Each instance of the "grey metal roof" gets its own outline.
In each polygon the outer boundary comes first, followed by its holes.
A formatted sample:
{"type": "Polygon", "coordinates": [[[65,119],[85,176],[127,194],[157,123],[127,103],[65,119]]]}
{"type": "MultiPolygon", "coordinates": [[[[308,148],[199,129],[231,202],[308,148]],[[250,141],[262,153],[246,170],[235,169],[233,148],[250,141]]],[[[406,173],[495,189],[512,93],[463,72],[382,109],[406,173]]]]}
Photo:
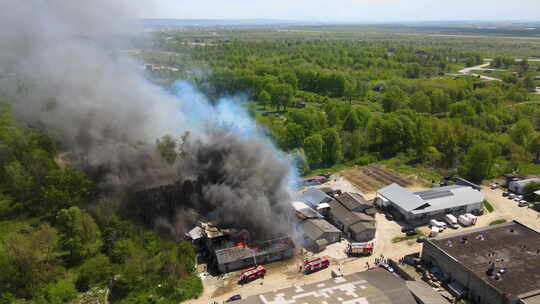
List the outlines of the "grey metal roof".
{"type": "Polygon", "coordinates": [[[406,189],[395,183],[390,185],[379,190],[378,191],[379,194],[387,199],[397,205],[404,210],[408,212],[413,210],[425,204],[424,200],[422,200],[419,196],[414,194],[406,189]]]}
{"type": "Polygon", "coordinates": [[[341,204],[349,210],[354,210],[360,207],[364,204],[367,204],[366,200],[360,195],[346,192],[340,195],[336,198],[341,204]]]}
{"type": "Polygon", "coordinates": [[[326,303],[339,304],[352,303],[375,304],[414,304],[416,303],[409,291],[403,280],[383,269],[366,271],[305,285],[294,286],[249,297],[236,303],[243,304],[261,304],[265,303],[282,304],[321,304],[326,303]]]}
{"type": "Polygon", "coordinates": [[[512,182],[514,184],[516,184],[520,186],[524,186],[528,184],[528,183],[535,182],[540,182],[540,178],[532,178],[528,179],[520,180],[512,182]]]}
{"type": "Polygon", "coordinates": [[[310,188],[297,198],[298,201],[301,201],[313,207],[314,207],[321,203],[326,202],[333,200],[332,198],[322,191],[316,188],[310,188]]]}
{"type": "Polygon", "coordinates": [[[435,188],[430,190],[414,193],[427,198],[423,201],[428,204],[425,208],[418,208],[412,211],[413,214],[419,214],[439,210],[452,208],[484,202],[484,194],[468,186],[451,185],[450,186],[435,188]]]}
{"type": "Polygon", "coordinates": [[[372,222],[359,222],[349,227],[350,230],[355,232],[358,233],[363,232],[369,230],[376,230],[376,226],[374,221],[372,222]]]}
{"type": "Polygon", "coordinates": [[[419,299],[419,303],[428,304],[448,304],[449,302],[439,294],[439,293],[432,289],[433,288],[422,281],[406,281],[407,286],[415,298],[419,299]]]}
{"type": "Polygon", "coordinates": [[[323,219],[307,219],[302,221],[300,225],[300,229],[301,229],[305,236],[312,240],[316,240],[322,237],[324,233],[341,233],[341,231],[323,219]]]}

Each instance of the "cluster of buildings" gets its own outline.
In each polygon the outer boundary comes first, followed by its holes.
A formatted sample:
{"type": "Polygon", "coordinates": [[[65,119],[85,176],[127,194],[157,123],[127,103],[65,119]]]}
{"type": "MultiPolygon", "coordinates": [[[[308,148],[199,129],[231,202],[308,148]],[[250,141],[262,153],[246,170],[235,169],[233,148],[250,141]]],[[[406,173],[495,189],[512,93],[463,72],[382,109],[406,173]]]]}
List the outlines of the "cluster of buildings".
{"type": "Polygon", "coordinates": [[[246,268],[253,266],[265,264],[290,258],[294,255],[294,244],[291,238],[287,236],[280,236],[264,241],[250,241],[249,232],[245,230],[239,231],[232,229],[221,229],[205,222],[194,228],[185,235],[195,243],[200,250],[206,254],[205,258],[211,271],[225,273],[246,268]]]}
{"type": "MultiPolygon", "coordinates": [[[[484,304],[540,304],[540,237],[540,233],[518,222],[513,222],[473,229],[448,235],[427,239],[423,244],[421,257],[422,270],[434,274],[456,299],[467,299],[467,303],[484,304]]],[[[423,280],[405,280],[394,273],[381,268],[377,268],[344,276],[339,276],[325,281],[282,289],[248,297],[237,303],[257,304],[261,303],[318,304],[338,303],[345,304],[357,303],[366,304],[374,303],[381,304],[442,304],[450,302],[423,280]]]]}
{"type": "Polygon", "coordinates": [[[327,188],[323,189],[310,188],[297,198],[292,204],[296,214],[297,221],[296,228],[303,237],[302,241],[305,247],[315,251],[321,251],[328,245],[339,241],[343,238],[347,239],[351,242],[367,242],[374,239],[376,230],[374,215],[376,211],[373,207],[372,203],[367,201],[360,194],[352,193],[345,193],[337,192],[327,188]]]}

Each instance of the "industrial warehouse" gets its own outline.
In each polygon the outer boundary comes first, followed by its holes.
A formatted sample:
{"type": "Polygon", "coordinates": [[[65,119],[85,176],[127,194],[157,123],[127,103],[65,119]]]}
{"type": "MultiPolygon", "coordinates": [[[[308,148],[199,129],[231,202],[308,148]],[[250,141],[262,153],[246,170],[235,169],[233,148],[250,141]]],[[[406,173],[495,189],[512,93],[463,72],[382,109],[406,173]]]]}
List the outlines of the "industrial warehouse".
{"type": "Polygon", "coordinates": [[[383,269],[378,269],[365,272],[361,272],[316,283],[301,286],[291,287],[271,292],[249,297],[235,303],[244,304],[286,303],[293,304],[297,303],[320,304],[351,304],[355,303],[360,304],[414,304],[416,303],[404,281],[393,274],[383,269]]]}
{"type": "Polygon", "coordinates": [[[489,304],[540,303],[540,233],[518,222],[513,222],[480,228],[430,239],[423,243],[422,260],[433,272],[439,273],[442,279],[454,292],[479,304],[489,304]]]}
{"type": "Polygon", "coordinates": [[[485,195],[469,186],[457,185],[452,185],[435,188],[429,190],[413,193],[395,183],[381,189],[377,193],[376,204],[383,207],[395,210],[408,222],[417,225],[428,223],[430,219],[441,217],[449,213],[456,215],[467,213],[474,213],[481,210],[485,195]]]}

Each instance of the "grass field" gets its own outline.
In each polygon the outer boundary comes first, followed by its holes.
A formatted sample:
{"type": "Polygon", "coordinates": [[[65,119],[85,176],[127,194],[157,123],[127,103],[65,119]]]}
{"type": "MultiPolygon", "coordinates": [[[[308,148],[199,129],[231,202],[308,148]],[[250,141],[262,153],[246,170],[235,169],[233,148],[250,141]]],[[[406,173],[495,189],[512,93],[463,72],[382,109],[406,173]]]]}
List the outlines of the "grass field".
{"type": "Polygon", "coordinates": [[[507,222],[505,219],[498,219],[500,220],[495,220],[489,223],[489,225],[496,225],[501,224],[507,222]]]}
{"type": "Polygon", "coordinates": [[[416,229],[415,230],[416,234],[414,235],[400,237],[396,237],[391,240],[393,241],[391,242],[396,243],[409,240],[415,239],[421,236],[425,236],[420,230],[416,229]]]}
{"type": "Polygon", "coordinates": [[[494,211],[494,208],[488,201],[484,200],[483,205],[484,207],[487,211],[488,212],[490,213],[494,211]]]}

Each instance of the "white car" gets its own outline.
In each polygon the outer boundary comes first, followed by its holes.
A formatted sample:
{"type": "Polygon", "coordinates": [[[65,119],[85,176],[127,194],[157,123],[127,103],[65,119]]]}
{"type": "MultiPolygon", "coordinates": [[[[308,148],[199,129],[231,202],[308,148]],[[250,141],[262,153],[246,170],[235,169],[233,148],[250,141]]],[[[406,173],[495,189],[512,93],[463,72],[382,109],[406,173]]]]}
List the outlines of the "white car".
{"type": "Polygon", "coordinates": [[[525,207],[529,206],[529,203],[525,200],[520,200],[518,206],[521,207],[525,207]]]}
{"type": "Polygon", "coordinates": [[[492,184],[491,187],[492,190],[494,190],[498,188],[497,184],[492,184]]]}
{"type": "Polygon", "coordinates": [[[515,194],[511,193],[510,193],[508,197],[509,199],[513,199],[517,196],[515,194]]]}

